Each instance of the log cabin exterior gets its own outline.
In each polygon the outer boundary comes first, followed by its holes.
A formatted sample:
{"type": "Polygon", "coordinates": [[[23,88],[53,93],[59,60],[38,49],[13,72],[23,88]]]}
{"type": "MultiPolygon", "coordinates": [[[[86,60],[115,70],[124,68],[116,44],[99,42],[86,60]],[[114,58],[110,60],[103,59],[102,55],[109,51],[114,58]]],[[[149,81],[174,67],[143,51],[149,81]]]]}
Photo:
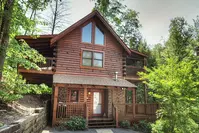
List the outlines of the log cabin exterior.
{"type": "Polygon", "coordinates": [[[146,55],[130,49],[127,46],[119,37],[97,10],[92,12],[59,34],[55,35],[41,35],[35,39],[30,36],[16,36],[16,40],[24,39],[29,45],[31,47],[35,49],[46,58],[46,64],[37,64],[41,67],[42,71],[32,70],[26,70],[23,68],[19,67],[18,70],[29,83],[37,84],[44,83],[53,88],[52,100],[53,104],[52,115],[52,125],[53,125],[72,116],[81,116],[87,119],[89,127],[105,127],[118,127],[118,122],[124,120],[137,121],[143,119],[154,119],[156,110],[159,106],[156,104],[136,104],[136,82],[141,82],[137,74],[138,71],[144,71],[143,68],[146,64],[146,55]],[[96,125],[91,122],[96,121],[98,124],[96,125]]]}

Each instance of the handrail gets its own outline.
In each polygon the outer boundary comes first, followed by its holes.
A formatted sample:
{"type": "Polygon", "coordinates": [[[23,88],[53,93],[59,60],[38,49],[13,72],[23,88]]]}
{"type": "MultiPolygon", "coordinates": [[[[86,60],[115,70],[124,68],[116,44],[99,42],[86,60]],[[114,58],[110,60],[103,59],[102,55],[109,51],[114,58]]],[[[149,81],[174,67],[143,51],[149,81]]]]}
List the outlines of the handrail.
{"type": "Polygon", "coordinates": [[[89,116],[88,111],[88,106],[86,102],[85,105],[85,112],[86,124],[88,128],[88,114],[89,116]]]}
{"type": "Polygon", "coordinates": [[[115,105],[114,107],[114,104],[112,104],[113,112],[113,114],[116,124],[117,129],[119,126],[118,113],[118,109],[115,105]]]}

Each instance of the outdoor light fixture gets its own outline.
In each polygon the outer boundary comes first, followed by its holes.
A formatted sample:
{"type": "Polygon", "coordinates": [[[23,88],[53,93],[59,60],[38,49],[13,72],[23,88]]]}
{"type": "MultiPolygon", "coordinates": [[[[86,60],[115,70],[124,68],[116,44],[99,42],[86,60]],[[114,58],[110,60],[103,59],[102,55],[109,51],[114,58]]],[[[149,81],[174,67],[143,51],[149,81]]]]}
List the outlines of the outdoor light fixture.
{"type": "Polygon", "coordinates": [[[115,75],[115,81],[119,80],[118,79],[118,72],[116,70],[115,75]]]}
{"type": "Polygon", "coordinates": [[[122,87],[122,88],[120,89],[125,90],[127,89],[122,87]]]}
{"type": "Polygon", "coordinates": [[[90,95],[91,93],[89,90],[88,94],[90,95]]]}

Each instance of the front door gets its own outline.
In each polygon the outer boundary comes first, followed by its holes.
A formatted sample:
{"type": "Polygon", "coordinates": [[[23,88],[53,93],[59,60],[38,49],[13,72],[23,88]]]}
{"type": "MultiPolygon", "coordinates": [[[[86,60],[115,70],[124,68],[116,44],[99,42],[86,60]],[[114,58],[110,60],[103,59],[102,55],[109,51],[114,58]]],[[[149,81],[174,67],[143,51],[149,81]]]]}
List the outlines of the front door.
{"type": "Polygon", "coordinates": [[[102,115],[102,93],[100,92],[93,92],[93,115],[102,115]]]}

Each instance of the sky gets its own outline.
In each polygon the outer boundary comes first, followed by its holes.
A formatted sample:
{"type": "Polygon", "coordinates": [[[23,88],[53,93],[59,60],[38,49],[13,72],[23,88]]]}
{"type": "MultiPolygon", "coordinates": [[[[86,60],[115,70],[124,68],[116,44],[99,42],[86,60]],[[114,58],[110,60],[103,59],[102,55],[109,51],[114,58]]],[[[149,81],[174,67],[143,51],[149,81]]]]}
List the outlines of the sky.
{"type": "MultiPolygon", "coordinates": [[[[170,20],[175,17],[184,17],[187,21],[188,23],[193,24],[193,18],[194,20],[198,14],[199,16],[199,0],[124,0],[124,4],[126,4],[129,8],[139,12],[139,18],[141,25],[142,23],[142,28],[140,28],[140,31],[143,37],[147,42],[150,45],[152,45],[163,42],[164,40],[168,38],[168,32],[169,28],[170,20]]],[[[92,9],[94,6],[94,2],[91,2],[91,0],[70,0],[70,23],[72,24],[80,19],[90,13],[92,9]]]]}

